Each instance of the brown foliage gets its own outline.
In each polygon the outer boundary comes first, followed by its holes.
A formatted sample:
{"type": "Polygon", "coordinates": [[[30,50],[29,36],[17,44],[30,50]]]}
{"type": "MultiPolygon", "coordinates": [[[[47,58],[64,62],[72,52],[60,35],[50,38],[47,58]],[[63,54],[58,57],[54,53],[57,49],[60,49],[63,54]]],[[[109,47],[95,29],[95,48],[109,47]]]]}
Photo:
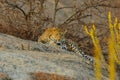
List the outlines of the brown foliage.
{"type": "Polygon", "coordinates": [[[90,26],[93,22],[97,27],[98,25],[97,30],[100,41],[101,40],[105,37],[102,36],[106,36],[107,37],[106,33],[109,34],[108,32],[107,23],[107,18],[106,13],[107,15],[108,10],[111,10],[113,13],[115,9],[115,14],[119,14],[118,9],[120,7],[119,5],[115,5],[116,3],[119,4],[118,2],[120,2],[118,0],[112,2],[108,0],[91,0],[87,1],[75,0],[71,0],[68,2],[60,0],[51,0],[51,2],[48,1],[46,0],[12,0],[11,1],[7,0],[1,0],[0,3],[1,10],[0,13],[0,32],[13,35],[24,39],[34,40],[37,41],[39,35],[41,35],[46,28],[47,27],[50,25],[58,26],[67,30],[66,38],[72,39],[73,41],[77,42],[79,46],[84,49],[85,48],[86,48],[85,51],[91,53],[89,52],[93,52],[93,47],[92,42],[91,42],[89,37],[85,33],[83,25],[87,24],[86,25],[90,28],[89,24],[90,26]],[[52,6],[49,5],[47,8],[47,3],[52,4],[54,5],[52,6]]]}
{"type": "Polygon", "coordinates": [[[41,72],[37,72],[39,73],[31,73],[31,80],[74,80],[71,78],[67,77],[54,74],[47,73],[41,72]]]}
{"type": "Polygon", "coordinates": [[[5,73],[0,73],[0,80],[12,80],[7,76],[9,75],[3,74],[5,73]]]}

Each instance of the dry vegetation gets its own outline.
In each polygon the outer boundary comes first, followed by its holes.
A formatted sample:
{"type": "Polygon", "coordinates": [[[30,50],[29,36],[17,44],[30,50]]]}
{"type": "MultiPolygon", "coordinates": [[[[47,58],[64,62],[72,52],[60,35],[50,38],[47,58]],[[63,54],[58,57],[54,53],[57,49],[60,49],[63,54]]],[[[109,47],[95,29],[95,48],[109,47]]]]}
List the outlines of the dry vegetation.
{"type": "Polygon", "coordinates": [[[0,74],[0,80],[10,80],[9,76],[5,74],[1,73],[0,74]]]}
{"type": "Polygon", "coordinates": [[[79,44],[79,45],[85,52],[89,52],[90,54],[94,51],[92,51],[93,46],[90,39],[88,37],[83,29],[85,28],[82,26],[86,24],[88,26],[92,24],[93,22],[97,27],[98,35],[100,39],[103,43],[100,45],[106,45],[106,37],[103,39],[103,35],[105,36],[109,31],[108,32],[107,21],[107,13],[110,9],[115,15],[118,15],[119,11],[118,11],[120,6],[119,5],[119,0],[114,1],[114,3],[108,0],[82,0],[84,1],[78,0],[70,0],[69,2],[62,0],[19,0],[1,0],[0,3],[0,32],[13,35],[24,39],[32,40],[36,41],[38,37],[38,35],[41,35],[46,28],[46,27],[55,26],[61,27],[67,29],[68,31],[66,35],[67,38],[71,39],[79,44]]]}
{"type": "MultiPolygon", "coordinates": [[[[120,30],[119,32],[120,28],[120,23],[118,22],[118,18],[116,17],[113,23],[111,13],[110,11],[108,14],[108,19],[110,34],[108,38],[108,43],[107,41],[108,45],[108,51],[109,49],[108,54],[108,61],[109,65],[106,64],[104,65],[105,61],[104,57],[102,53],[101,47],[99,43],[99,41],[97,37],[95,25],[94,26],[94,23],[92,27],[89,31],[86,25],[85,28],[86,33],[91,37],[91,38],[93,42],[95,48],[94,51],[95,55],[94,53],[95,61],[96,64],[94,66],[96,74],[96,78],[97,80],[101,80],[102,78],[102,74],[101,69],[102,71],[102,66],[105,66],[108,70],[109,74],[109,79],[112,80],[116,80],[116,64],[119,65],[118,67],[120,67],[120,49],[119,40],[120,40],[119,38],[120,32],[119,34],[120,30]]],[[[118,72],[119,74],[119,70],[118,68],[118,72]]]]}
{"type": "Polygon", "coordinates": [[[31,80],[49,80],[47,79],[52,80],[74,80],[74,79],[63,76],[61,76],[59,75],[46,73],[40,72],[36,73],[31,73],[31,80]]]}

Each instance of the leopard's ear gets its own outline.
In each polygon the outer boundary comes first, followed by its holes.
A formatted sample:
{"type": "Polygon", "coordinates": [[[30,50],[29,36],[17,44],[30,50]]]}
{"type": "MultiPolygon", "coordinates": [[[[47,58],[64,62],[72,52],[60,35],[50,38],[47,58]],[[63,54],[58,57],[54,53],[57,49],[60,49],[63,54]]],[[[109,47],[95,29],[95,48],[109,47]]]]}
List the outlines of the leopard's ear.
{"type": "Polygon", "coordinates": [[[56,29],[53,27],[47,27],[45,31],[54,31],[56,29]]]}
{"type": "Polygon", "coordinates": [[[49,28],[48,26],[45,30],[46,31],[51,29],[49,28]]]}
{"type": "Polygon", "coordinates": [[[50,35],[49,34],[49,39],[55,42],[56,40],[50,35]]]}

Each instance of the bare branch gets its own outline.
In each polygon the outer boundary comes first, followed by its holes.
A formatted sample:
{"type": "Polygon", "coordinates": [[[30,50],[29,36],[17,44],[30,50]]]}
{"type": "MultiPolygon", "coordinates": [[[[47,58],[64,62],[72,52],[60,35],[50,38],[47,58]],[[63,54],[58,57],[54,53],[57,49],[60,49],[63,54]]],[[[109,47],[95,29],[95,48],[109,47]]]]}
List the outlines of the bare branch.
{"type": "Polygon", "coordinates": [[[22,12],[25,17],[27,16],[24,10],[17,5],[11,3],[6,0],[4,1],[10,6],[17,9],[22,12]]]}
{"type": "MultiPolygon", "coordinates": [[[[99,0],[99,1],[93,2],[92,0],[90,3],[87,3],[85,1],[82,6],[84,6],[85,7],[76,11],[75,13],[72,14],[70,17],[65,20],[62,24],[68,24],[69,22],[73,21],[73,18],[77,15],[79,14],[79,16],[82,16],[82,14],[89,9],[93,8],[99,11],[98,12],[100,12],[101,13],[101,12],[98,7],[120,8],[120,6],[114,6],[110,4],[104,3],[108,1],[105,1],[105,0],[99,0]],[[81,15],[80,14],[81,14],[81,15]]],[[[81,17],[78,18],[81,19],[81,17]]],[[[74,19],[75,20],[75,19],[74,19]]]]}
{"type": "Polygon", "coordinates": [[[56,9],[57,11],[62,9],[69,8],[75,8],[73,7],[69,7],[65,6],[67,7],[61,7],[56,9]]]}
{"type": "Polygon", "coordinates": [[[53,25],[55,25],[56,14],[58,10],[57,11],[57,6],[59,2],[59,0],[55,0],[55,5],[54,10],[53,21],[53,25]]]}
{"type": "Polygon", "coordinates": [[[114,8],[120,8],[120,6],[114,6],[109,4],[105,5],[107,4],[98,4],[100,5],[96,5],[102,7],[114,8]]]}

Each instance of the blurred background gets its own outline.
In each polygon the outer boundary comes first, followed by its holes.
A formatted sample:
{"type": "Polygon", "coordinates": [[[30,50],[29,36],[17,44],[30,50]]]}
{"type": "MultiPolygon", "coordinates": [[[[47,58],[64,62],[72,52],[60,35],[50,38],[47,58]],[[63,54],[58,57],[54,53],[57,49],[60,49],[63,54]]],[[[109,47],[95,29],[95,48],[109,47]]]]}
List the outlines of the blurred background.
{"type": "Polygon", "coordinates": [[[86,33],[84,29],[84,25],[87,25],[89,29],[93,23],[96,25],[97,31],[97,35],[100,41],[104,55],[108,54],[107,53],[107,42],[109,34],[108,19],[107,15],[109,11],[111,11],[113,18],[116,17],[120,18],[120,0],[75,0],[0,0],[0,32],[18,37],[29,40],[37,41],[39,35],[41,35],[47,27],[49,27],[53,26],[63,28],[67,30],[66,38],[71,39],[76,42],[83,51],[86,52],[91,55],[93,54],[93,44],[90,38],[86,33]]]}

